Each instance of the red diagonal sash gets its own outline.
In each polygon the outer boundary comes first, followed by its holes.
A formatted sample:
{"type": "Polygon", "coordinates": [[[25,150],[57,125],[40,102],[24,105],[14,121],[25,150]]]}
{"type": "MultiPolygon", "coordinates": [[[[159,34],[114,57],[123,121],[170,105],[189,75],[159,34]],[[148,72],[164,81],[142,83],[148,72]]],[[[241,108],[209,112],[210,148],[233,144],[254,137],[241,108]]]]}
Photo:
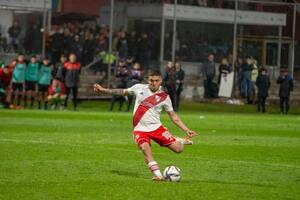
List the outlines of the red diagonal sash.
{"type": "Polygon", "coordinates": [[[160,92],[162,93],[157,93],[150,96],[144,99],[138,107],[133,117],[133,126],[135,127],[139,122],[146,112],[151,108],[157,105],[163,101],[167,98],[168,94],[164,92],[160,92]]]}

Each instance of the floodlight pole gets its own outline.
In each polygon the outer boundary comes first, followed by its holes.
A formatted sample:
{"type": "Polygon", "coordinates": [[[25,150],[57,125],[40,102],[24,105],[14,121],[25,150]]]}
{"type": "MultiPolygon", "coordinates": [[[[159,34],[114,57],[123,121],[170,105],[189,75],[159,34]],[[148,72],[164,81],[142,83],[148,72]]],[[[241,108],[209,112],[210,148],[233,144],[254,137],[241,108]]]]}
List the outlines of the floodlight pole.
{"type": "Polygon", "coordinates": [[[164,56],[164,50],[165,46],[164,48],[165,40],[165,21],[164,17],[162,17],[161,24],[161,37],[160,52],[160,64],[164,63],[163,62],[164,56]]]}
{"type": "Polygon", "coordinates": [[[42,56],[44,59],[46,52],[45,52],[46,50],[46,31],[47,17],[46,4],[46,0],[44,0],[43,3],[44,3],[43,8],[43,25],[42,40],[42,56]]]}
{"type": "Polygon", "coordinates": [[[235,0],[235,4],[234,17],[234,23],[233,40],[233,57],[232,61],[233,75],[233,87],[232,91],[231,96],[235,96],[236,84],[236,77],[237,77],[236,73],[237,73],[236,69],[237,61],[238,61],[237,56],[237,14],[238,6],[238,2],[239,1],[235,0]]]}
{"type": "Polygon", "coordinates": [[[173,13],[174,11],[173,26],[173,33],[172,48],[172,62],[175,62],[176,46],[176,37],[177,21],[177,0],[174,0],[174,4],[173,9],[174,7],[173,13]]]}
{"type": "Polygon", "coordinates": [[[294,4],[293,17],[293,22],[292,37],[292,50],[291,54],[292,52],[291,67],[291,74],[293,77],[294,71],[294,67],[295,51],[295,39],[296,23],[296,12],[297,4],[294,4]]]}
{"type": "Polygon", "coordinates": [[[111,64],[112,48],[113,31],[114,9],[114,0],[109,1],[111,2],[110,7],[110,18],[109,35],[109,49],[108,53],[109,55],[108,72],[108,79],[107,84],[108,82],[108,87],[110,87],[111,81],[111,70],[112,64],[111,64]]]}
{"type": "Polygon", "coordinates": [[[279,26],[278,29],[278,35],[279,33],[278,41],[278,45],[277,60],[277,65],[279,69],[281,66],[281,57],[282,41],[282,26],[279,26]]]}

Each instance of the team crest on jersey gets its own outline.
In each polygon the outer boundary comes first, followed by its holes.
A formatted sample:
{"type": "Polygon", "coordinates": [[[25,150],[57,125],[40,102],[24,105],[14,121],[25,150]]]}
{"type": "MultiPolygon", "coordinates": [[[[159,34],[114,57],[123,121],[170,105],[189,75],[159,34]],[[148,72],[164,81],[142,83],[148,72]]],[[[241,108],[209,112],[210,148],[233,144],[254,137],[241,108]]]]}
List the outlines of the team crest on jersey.
{"type": "Polygon", "coordinates": [[[155,98],[157,103],[158,102],[161,100],[161,97],[156,95],[155,98]]]}

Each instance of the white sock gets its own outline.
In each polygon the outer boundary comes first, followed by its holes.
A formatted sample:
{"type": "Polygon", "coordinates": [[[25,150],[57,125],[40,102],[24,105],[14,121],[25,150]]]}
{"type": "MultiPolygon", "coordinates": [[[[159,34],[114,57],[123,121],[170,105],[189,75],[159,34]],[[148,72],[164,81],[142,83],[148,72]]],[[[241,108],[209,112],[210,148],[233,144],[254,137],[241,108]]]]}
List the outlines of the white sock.
{"type": "Polygon", "coordinates": [[[151,171],[154,175],[154,176],[161,177],[162,175],[159,169],[159,167],[156,161],[152,161],[148,163],[148,166],[151,171]]]}

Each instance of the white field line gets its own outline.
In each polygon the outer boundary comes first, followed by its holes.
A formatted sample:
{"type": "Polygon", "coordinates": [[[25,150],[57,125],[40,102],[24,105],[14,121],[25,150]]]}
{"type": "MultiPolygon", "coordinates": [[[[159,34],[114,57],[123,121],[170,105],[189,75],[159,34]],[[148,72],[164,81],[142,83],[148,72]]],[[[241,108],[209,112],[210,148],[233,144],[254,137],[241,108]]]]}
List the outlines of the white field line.
{"type": "MultiPolygon", "coordinates": [[[[97,148],[99,147],[104,148],[108,150],[123,152],[140,152],[139,150],[135,150],[134,146],[132,150],[103,146],[96,145],[98,146],[92,146],[96,144],[80,143],[75,144],[67,143],[60,143],[52,141],[42,140],[21,140],[5,138],[0,138],[0,143],[2,142],[3,143],[8,142],[23,144],[21,143],[36,144],[37,144],[58,145],[76,147],[93,148],[97,148]]],[[[196,159],[209,162],[222,162],[249,165],[249,164],[256,165],[262,165],[270,167],[284,167],[291,168],[300,169],[300,166],[291,164],[285,164],[269,163],[265,163],[252,161],[232,160],[225,159],[221,160],[205,158],[196,155],[190,156],[192,155],[188,156],[184,156],[188,162],[195,162],[194,158],[195,159],[196,159]]],[[[162,155],[167,156],[171,154],[166,153],[154,153],[157,155],[162,155]]]]}

